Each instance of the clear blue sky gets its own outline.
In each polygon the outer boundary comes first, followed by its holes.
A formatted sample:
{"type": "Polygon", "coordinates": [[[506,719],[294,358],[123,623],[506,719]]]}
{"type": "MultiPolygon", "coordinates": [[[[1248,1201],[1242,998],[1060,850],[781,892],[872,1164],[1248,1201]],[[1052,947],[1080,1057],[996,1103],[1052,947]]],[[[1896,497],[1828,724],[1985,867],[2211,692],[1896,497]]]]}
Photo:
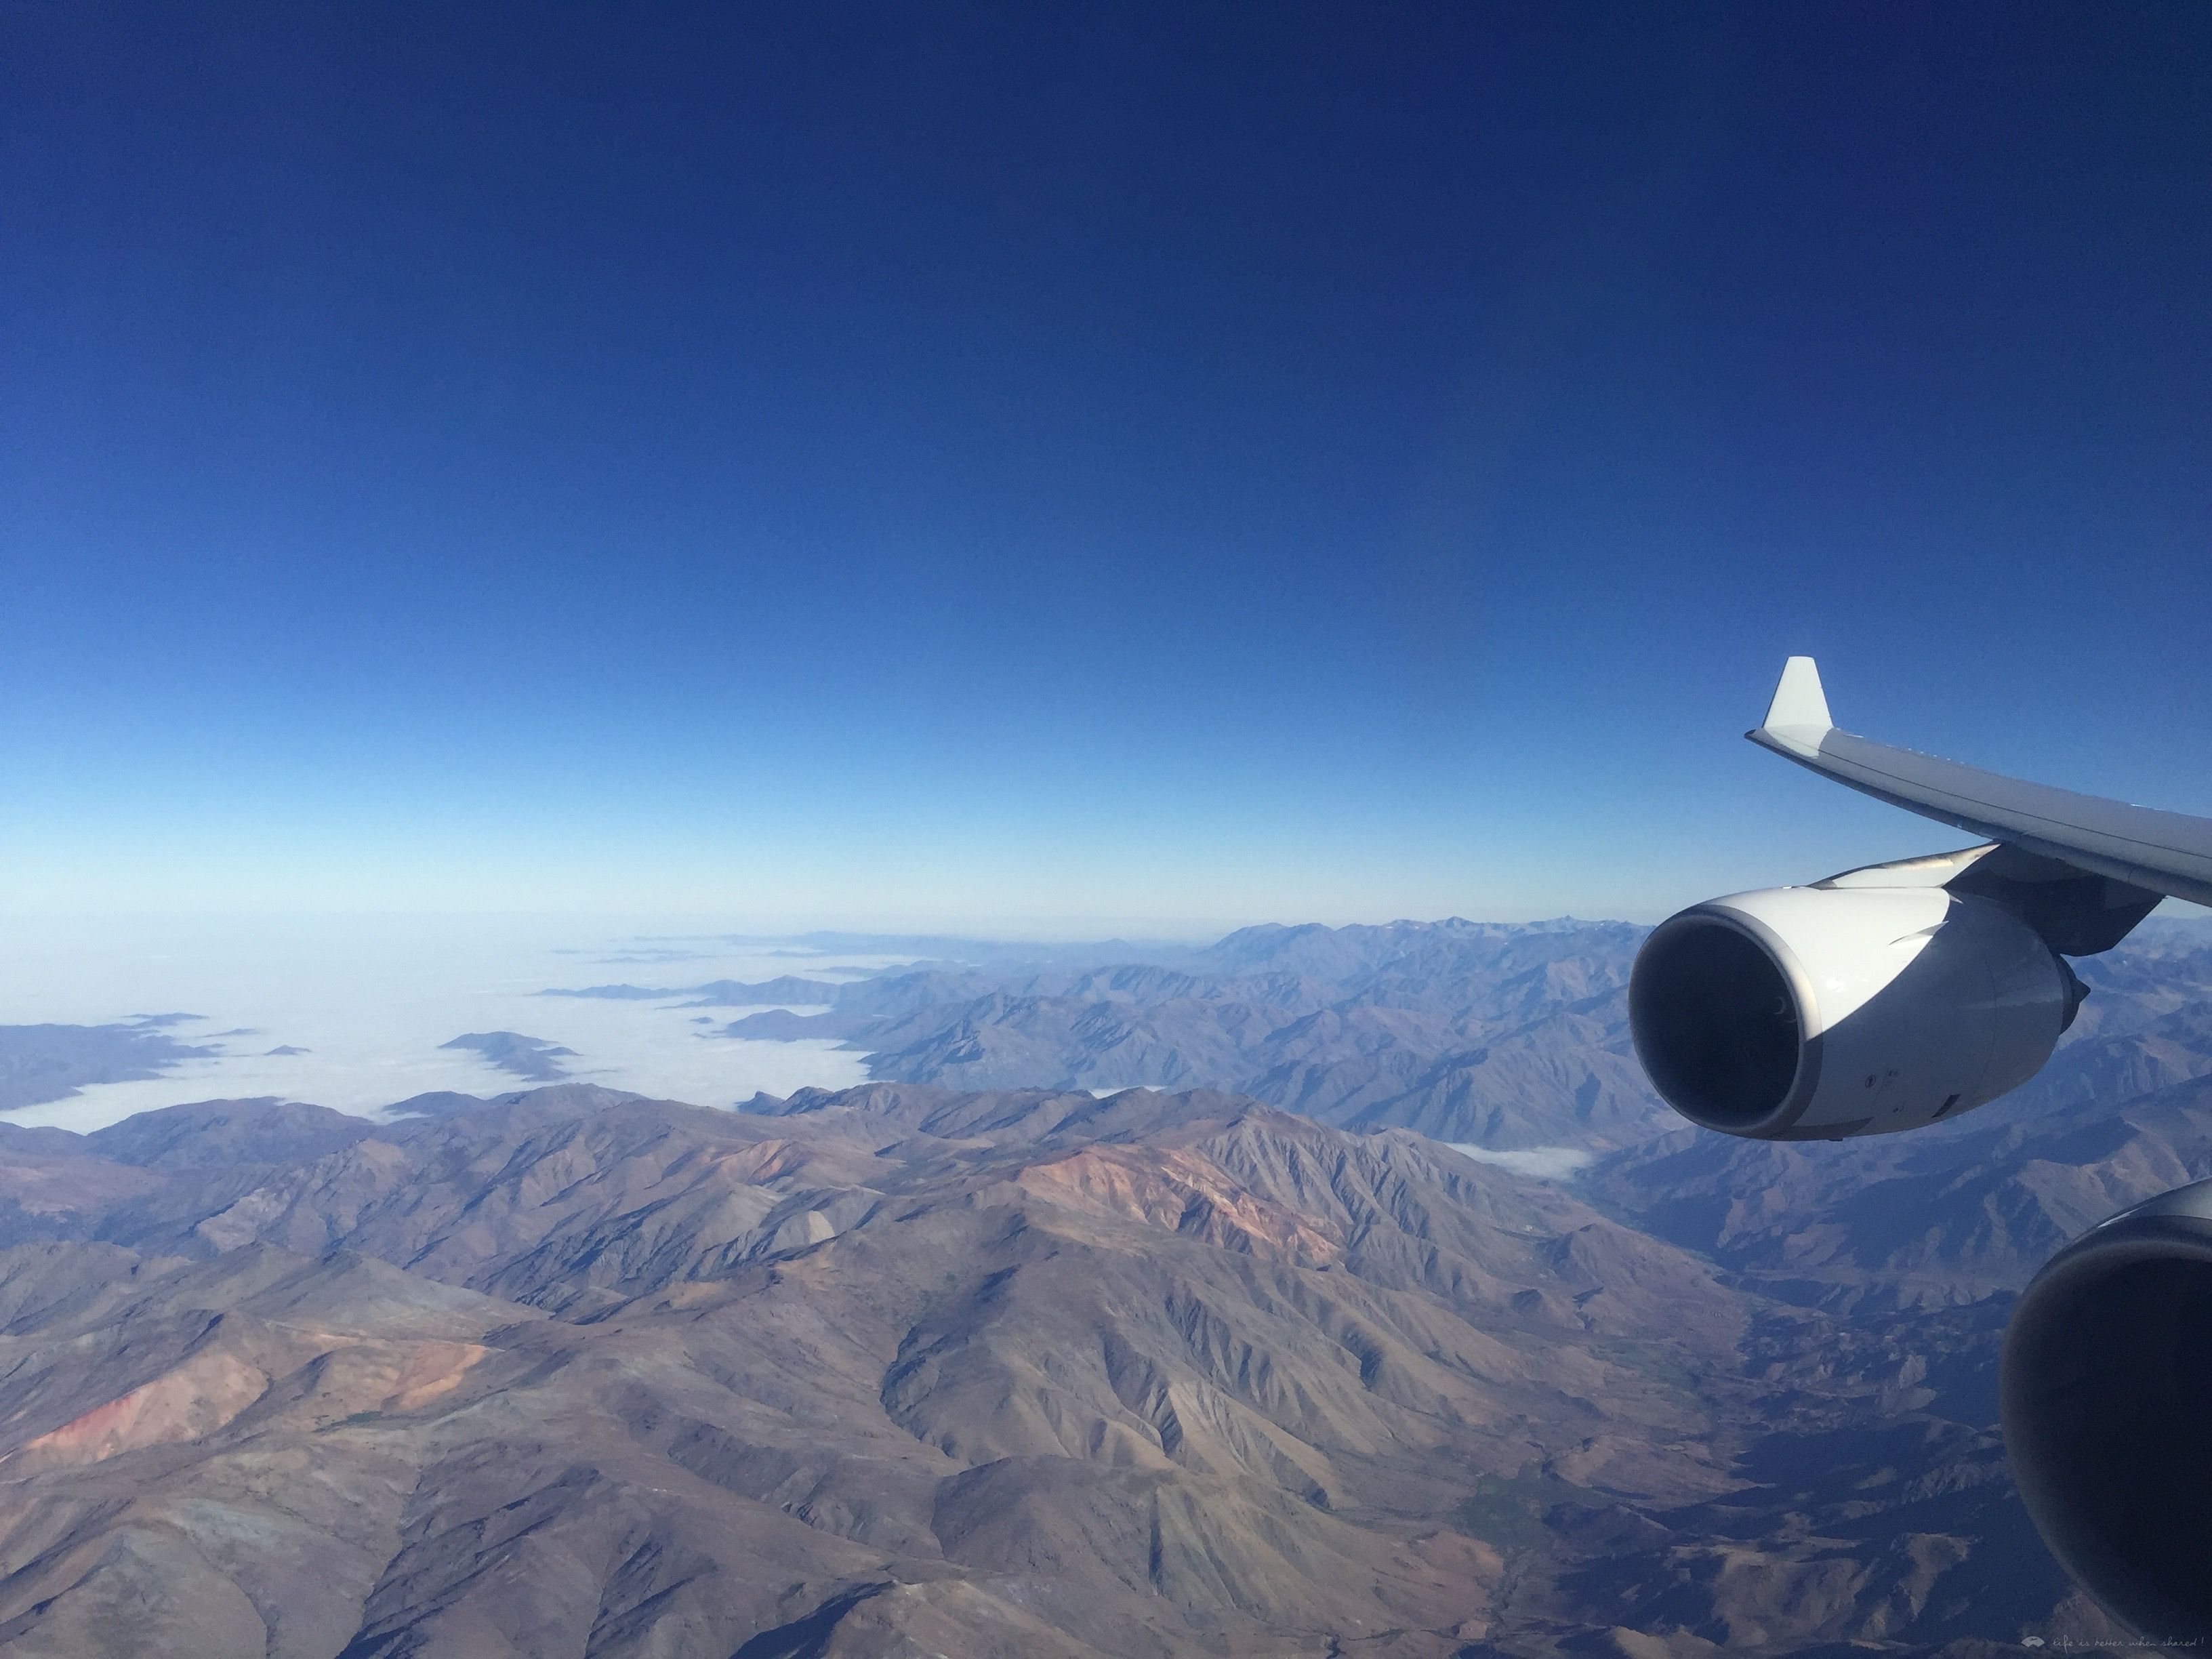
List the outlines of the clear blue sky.
{"type": "Polygon", "coordinates": [[[1840,720],[1869,734],[2088,789],[2212,813],[2212,6],[1009,5],[6,8],[0,27],[0,908],[647,909],[753,921],[1155,928],[1246,919],[1661,913],[1708,892],[1955,842],[1743,744],[1784,654],[1817,653],[1840,720]]]}

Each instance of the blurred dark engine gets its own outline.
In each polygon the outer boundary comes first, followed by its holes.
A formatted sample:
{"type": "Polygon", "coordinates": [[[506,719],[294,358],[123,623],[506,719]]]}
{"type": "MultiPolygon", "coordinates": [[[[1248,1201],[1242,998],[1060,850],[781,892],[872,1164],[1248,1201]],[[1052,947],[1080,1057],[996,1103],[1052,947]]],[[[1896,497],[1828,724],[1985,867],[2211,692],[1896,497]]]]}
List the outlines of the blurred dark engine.
{"type": "Polygon", "coordinates": [[[2193,1643],[2212,1638],[2212,1181],[2166,1193],[2100,1224],[2052,1258],[2025,1292],[2008,1333],[2002,1371],[2002,1408],[2008,1457],[2024,1500],[2044,1539],[2068,1571],[2107,1609],[2152,1642],[2193,1643]]]}

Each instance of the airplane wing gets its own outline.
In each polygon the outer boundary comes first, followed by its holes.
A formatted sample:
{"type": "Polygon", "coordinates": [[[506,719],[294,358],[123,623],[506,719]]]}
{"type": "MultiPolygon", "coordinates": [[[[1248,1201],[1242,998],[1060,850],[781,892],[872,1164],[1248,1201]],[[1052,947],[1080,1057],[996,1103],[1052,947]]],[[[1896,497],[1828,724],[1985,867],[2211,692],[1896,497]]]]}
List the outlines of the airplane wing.
{"type": "Polygon", "coordinates": [[[1763,725],[1746,734],[1751,740],[1829,778],[1908,811],[2136,889],[2212,906],[2212,820],[2113,801],[2019,780],[1871,741],[1834,726],[1815,664],[1810,657],[1792,657],[1787,661],[1763,725]]]}

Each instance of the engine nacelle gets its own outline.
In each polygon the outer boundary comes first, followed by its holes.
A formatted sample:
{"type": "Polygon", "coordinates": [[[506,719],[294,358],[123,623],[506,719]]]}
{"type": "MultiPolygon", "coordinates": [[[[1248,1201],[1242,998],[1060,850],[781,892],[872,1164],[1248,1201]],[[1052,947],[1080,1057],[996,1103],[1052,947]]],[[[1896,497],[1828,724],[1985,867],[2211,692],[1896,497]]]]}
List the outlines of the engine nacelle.
{"type": "Polygon", "coordinates": [[[1935,887],[1820,886],[1761,890],[1714,900],[1679,913],[1656,929],[1640,951],[1630,981],[1630,1015],[1637,1054],[1659,1094],[1693,1123],[1741,1136],[1782,1140],[1827,1139],[1912,1128],[1973,1109],[2018,1086],[2043,1066],[2079,1005],[2083,988],[2039,934],[2002,904],[1935,887]]]}
{"type": "Polygon", "coordinates": [[[2110,1611],[2152,1640],[2193,1644],[2212,1638],[2212,1181],[2173,1190],[2101,1224],[2051,1260],[2024,1293],[2008,1329],[2000,1382],[2007,1455],[2023,1498],[2044,1540],[2068,1571],[2110,1611]]]}

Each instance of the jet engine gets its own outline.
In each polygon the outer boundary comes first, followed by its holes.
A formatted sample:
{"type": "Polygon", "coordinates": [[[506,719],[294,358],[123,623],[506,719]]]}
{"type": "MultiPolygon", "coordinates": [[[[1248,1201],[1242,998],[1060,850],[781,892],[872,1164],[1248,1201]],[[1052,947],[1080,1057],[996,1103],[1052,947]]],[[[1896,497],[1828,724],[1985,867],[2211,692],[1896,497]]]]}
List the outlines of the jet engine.
{"type": "Polygon", "coordinates": [[[2025,1292],[2008,1330],[2001,1374],[2001,1399],[2008,1456],[2022,1497],[2044,1539],[2068,1571],[2110,1611],[2153,1640],[2193,1644],[2212,1636],[2212,1182],[2199,1182],[2150,1200],[2095,1227],[2050,1261],[2025,1292]]]}
{"type": "Polygon", "coordinates": [[[1937,885],[1862,886],[1848,875],[1820,884],[1744,892],[1692,907],[1665,921],[1648,938],[1633,967],[1628,1001],[1636,1052],[1658,1093],[1692,1122],[1743,1137],[1785,1140],[1829,1139],[1913,1128],[1972,1109],[2017,1086],[2045,1065],[2086,991],[2041,933],[2005,904],[1937,885]]]}
{"type": "MultiPolygon", "coordinates": [[[[1654,930],[1632,972],[1629,1009],[1637,1053],[1658,1092],[1692,1122],[1741,1136],[1798,1141],[1912,1128],[1983,1104],[2023,1082],[2044,1065],[2087,991],[2063,959],[2112,950],[2166,896],[2212,906],[2212,820],[2105,800],[1875,743],[1834,726],[1816,665],[1790,657],[1753,741],[1828,779],[1987,840],[1978,847],[1851,871],[1807,887],[1748,892],[1692,907],[1654,930]]],[[[2024,1294],[2008,1333],[2000,1388],[2008,1449],[2028,1509],[2053,1553],[2098,1600],[2155,1643],[2212,1640],[2212,1182],[2144,1203],[2093,1230],[2049,1263],[2024,1294]]]]}

